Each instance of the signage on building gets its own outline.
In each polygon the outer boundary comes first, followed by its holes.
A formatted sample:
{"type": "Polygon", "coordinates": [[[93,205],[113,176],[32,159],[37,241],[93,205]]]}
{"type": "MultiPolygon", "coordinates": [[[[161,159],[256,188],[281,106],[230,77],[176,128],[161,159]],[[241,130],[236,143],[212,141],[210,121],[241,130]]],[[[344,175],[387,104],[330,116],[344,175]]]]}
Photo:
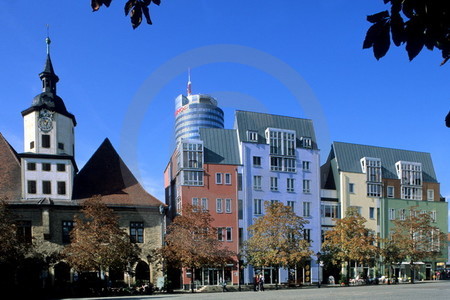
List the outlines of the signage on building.
{"type": "Polygon", "coordinates": [[[180,113],[188,109],[189,107],[189,105],[185,105],[179,108],[175,111],[175,117],[180,113]]]}

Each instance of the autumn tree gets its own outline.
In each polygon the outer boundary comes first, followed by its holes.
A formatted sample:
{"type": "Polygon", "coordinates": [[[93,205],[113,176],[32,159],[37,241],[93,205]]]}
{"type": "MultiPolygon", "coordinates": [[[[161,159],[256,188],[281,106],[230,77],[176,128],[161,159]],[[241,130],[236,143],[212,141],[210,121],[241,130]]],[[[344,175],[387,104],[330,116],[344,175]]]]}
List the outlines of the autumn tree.
{"type": "MultiPolygon", "coordinates": [[[[133,29],[137,28],[141,24],[143,14],[145,18],[147,23],[148,24],[153,24],[150,17],[149,6],[152,2],[153,3],[160,6],[161,0],[127,0],[124,7],[125,15],[130,15],[130,18],[133,29]]],[[[102,5],[109,7],[112,1],[113,0],[91,0],[91,6],[94,12],[95,11],[99,10],[102,5]]]]}
{"type": "MultiPolygon", "coordinates": [[[[382,247],[380,250],[380,253],[381,259],[385,266],[388,270],[388,278],[392,278],[391,274],[393,274],[393,270],[392,269],[394,265],[399,265],[406,258],[403,252],[401,251],[400,246],[398,243],[391,239],[388,239],[381,241],[382,247]]],[[[392,283],[389,279],[388,284],[392,283]]]]}
{"type": "Polygon", "coordinates": [[[411,207],[407,216],[404,216],[400,219],[393,220],[394,226],[392,230],[391,237],[392,242],[396,244],[402,257],[409,259],[411,267],[411,283],[414,283],[415,262],[421,261],[425,259],[435,258],[442,253],[442,248],[447,247],[446,236],[434,223],[433,217],[429,212],[421,211],[416,207],[411,207]]]}
{"type": "Polygon", "coordinates": [[[346,213],[346,217],[336,221],[336,225],[333,229],[326,232],[324,244],[322,244],[322,248],[325,253],[325,257],[329,257],[333,264],[347,265],[347,285],[349,282],[349,273],[350,263],[353,261],[359,263],[368,263],[374,260],[378,252],[378,249],[375,245],[375,238],[365,226],[366,219],[359,214],[356,210],[350,208],[346,213]]]}
{"type": "Polygon", "coordinates": [[[74,227],[70,233],[71,243],[63,249],[63,254],[71,265],[78,271],[95,271],[100,272],[112,267],[117,270],[125,271],[128,264],[132,264],[137,261],[140,251],[136,244],[130,242],[130,236],[119,227],[118,216],[102,202],[101,197],[97,196],[85,201],[80,214],[74,218],[74,227]]]}
{"type": "Polygon", "coordinates": [[[367,21],[373,24],[368,30],[363,44],[363,48],[373,48],[374,55],[378,60],[385,55],[389,49],[391,44],[391,39],[395,46],[400,46],[404,44],[410,60],[413,60],[421,51],[425,47],[430,50],[436,49],[440,50],[443,58],[441,65],[445,64],[450,57],[450,1],[422,0],[384,0],[385,4],[390,4],[390,9],[368,16],[367,21]]]}
{"type": "Polygon", "coordinates": [[[229,263],[234,261],[237,254],[229,250],[218,240],[217,229],[212,226],[213,219],[208,211],[199,206],[193,206],[189,204],[184,204],[181,214],[177,215],[167,229],[167,234],[165,238],[165,244],[160,251],[168,266],[173,267],[191,269],[192,274],[191,279],[192,292],[194,292],[194,278],[195,270],[205,267],[222,267],[229,263]]]}
{"type": "Polygon", "coordinates": [[[304,226],[309,222],[301,217],[296,215],[292,208],[279,202],[271,203],[265,201],[265,215],[255,219],[254,224],[249,227],[249,239],[246,241],[244,249],[247,262],[252,265],[258,267],[265,267],[271,266],[287,268],[292,268],[304,262],[313,254],[310,248],[310,242],[304,239],[304,226]]]}

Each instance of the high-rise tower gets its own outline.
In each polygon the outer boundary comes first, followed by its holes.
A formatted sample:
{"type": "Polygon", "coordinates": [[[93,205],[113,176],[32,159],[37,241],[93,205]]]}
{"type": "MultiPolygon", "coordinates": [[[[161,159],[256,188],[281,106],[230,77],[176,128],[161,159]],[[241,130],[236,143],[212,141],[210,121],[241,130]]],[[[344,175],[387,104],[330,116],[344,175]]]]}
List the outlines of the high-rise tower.
{"type": "Polygon", "coordinates": [[[216,99],[209,95],[203,94],[191,94],[191,86],[190,75],[187,88],[187,96],[183,95],[179,95],[175,100],[175,137],[177,144],[183,139],[199,139],[199,128],[224,128],[224,112],[216,105],[218,104],[216,99]]]}

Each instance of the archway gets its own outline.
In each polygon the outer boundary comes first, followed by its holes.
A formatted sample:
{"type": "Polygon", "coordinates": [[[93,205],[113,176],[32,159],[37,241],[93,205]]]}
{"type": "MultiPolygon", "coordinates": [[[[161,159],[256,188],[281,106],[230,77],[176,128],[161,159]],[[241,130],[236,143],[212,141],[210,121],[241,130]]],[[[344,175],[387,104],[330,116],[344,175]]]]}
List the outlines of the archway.
{"type": "Polygon", "coordinates": [[[150,273],[149,266],[146,262],[141,260],[137,263],[135,271],[136,273],[135,277],[137,283],[150,283],[150,273]]]}

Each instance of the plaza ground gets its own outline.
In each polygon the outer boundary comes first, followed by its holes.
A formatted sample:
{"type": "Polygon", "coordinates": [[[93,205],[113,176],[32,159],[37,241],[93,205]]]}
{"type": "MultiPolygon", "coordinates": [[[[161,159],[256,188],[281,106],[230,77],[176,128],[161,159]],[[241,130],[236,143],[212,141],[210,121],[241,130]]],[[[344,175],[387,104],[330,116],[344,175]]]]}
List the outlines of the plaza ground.
{"type": "Polygon", "coordinates": [[[316,287],[307,287],[295,289],[287,289],[275,290],[269,289],[264,292],[245,291],[239,292],[229,291],[231,292],[201,293],[195,293],[157,294],[149,296],[134,296],[118,297],[88,298],[91,299],[168,299],[212,299],[216,300],[235,299],[256,299],[260,300],[279,299],[328,299],[381,299],[385,300],[396,299],[446,299],[450,293],[450,280],[442,280],[440,281],[430,281],[420,282],[413,284],[379,285],[339,287],[322,286],[320,289],[316,287]]]}

